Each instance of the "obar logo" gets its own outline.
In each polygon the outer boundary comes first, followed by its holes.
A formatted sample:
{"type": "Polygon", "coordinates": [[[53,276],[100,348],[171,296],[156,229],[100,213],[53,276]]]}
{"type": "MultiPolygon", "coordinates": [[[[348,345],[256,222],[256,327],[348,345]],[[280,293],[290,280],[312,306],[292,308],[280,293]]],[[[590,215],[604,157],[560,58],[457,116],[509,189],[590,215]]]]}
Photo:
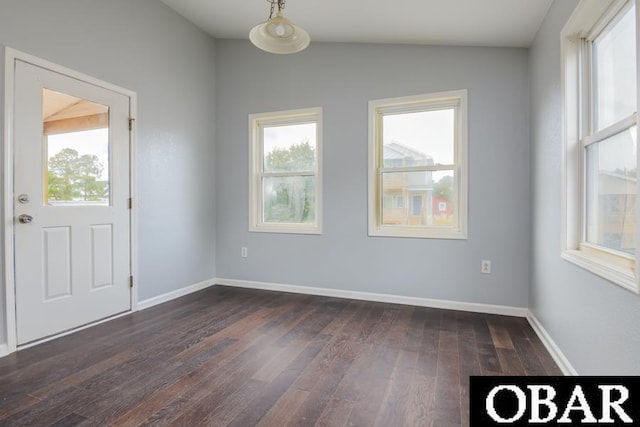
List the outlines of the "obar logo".
{"type": "Polygon", "coordinates": [[[470,410],[470,426],[478,427],[514,425],[515,426],[572,425],[640,426],[640,377],[471,377],[470,410]]]}

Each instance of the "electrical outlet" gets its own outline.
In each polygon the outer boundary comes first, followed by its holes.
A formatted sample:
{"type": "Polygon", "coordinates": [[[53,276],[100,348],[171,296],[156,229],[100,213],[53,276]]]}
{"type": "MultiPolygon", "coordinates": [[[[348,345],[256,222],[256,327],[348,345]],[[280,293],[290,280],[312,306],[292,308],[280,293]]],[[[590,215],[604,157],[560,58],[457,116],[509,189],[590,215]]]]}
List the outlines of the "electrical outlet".
{"type": "Polygon", "coordinates": [[[486,274],[490,274],[491,272],[491,261],[489,260],[482,260],[481,263],[481,273],[486,274]]]}
{"type": "Polygon", "coordinates": [[[246,258],[248,257],[248,248],[246,247],[241,247],[241,257],[246,258]]]}

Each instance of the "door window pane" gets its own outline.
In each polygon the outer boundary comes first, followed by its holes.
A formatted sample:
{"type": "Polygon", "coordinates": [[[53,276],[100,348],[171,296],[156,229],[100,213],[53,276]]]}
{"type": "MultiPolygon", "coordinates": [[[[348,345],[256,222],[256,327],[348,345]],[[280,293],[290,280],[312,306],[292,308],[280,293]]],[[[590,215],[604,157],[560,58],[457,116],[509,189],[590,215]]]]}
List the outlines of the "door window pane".
{"type": "Polygon", "coordinates": [[[636,112],[636,22],[634,5],[623,14],[614,20],[593,42],[595,85],[594,91],[595,99],[595,130],[601,130],[636,112]]]}
{"type": "Polygon", "coordinates": [[[43,128],[44,158],[46,163],[42,169],[46,172],[44,178],[45,189],[44,204],[56,206],[109,205],[109,107],[66,94],[47,89],[43,89],[43,128]]]}
{"type": "Polygon", "coordinates": [[[587,221],[586,236],[588,242],[631,254],[635,254],[635,232],[636,228],[635,213],[637,177],[636,156],[637,144],[635,126],[598,144],[593,144],[587,148],[587,221]]]}

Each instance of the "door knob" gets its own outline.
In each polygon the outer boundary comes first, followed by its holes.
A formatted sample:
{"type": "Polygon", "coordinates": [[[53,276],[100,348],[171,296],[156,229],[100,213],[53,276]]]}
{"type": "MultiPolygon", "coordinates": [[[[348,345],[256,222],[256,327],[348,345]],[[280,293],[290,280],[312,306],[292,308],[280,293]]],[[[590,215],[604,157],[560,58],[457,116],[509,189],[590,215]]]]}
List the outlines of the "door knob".
{"type": "Polygon", "coordinates": [[[21,214],[18,218],[18,221],[23,224],[28,224],[32,222],[33,221],[33,217],[29,215],[25,214],[21,214]]]}

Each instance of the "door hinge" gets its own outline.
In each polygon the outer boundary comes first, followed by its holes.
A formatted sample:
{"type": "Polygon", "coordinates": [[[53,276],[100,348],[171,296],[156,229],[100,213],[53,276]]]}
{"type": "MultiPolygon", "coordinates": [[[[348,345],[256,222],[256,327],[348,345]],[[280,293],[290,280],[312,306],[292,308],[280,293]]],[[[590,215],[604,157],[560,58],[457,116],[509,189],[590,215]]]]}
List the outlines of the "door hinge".
{"type": "Polygon", "coordinates": [[[131,276],[133,275],[129,276],[129,285],[131,289],[133,286],[133,276],[131,276]]]}
{"type": "Polygon", "coordinates": [[[135,118],[131,118],[133,117],[129,118],[129,129],[130,131],[133,130],[133,124],[135,120],[135,118]]]}
{"type": "Polygon", "coordinates": [[[133,201],[132,198],[129,198],[128,201],[128,209],[132,209],[133,205],[133,201]]]}

